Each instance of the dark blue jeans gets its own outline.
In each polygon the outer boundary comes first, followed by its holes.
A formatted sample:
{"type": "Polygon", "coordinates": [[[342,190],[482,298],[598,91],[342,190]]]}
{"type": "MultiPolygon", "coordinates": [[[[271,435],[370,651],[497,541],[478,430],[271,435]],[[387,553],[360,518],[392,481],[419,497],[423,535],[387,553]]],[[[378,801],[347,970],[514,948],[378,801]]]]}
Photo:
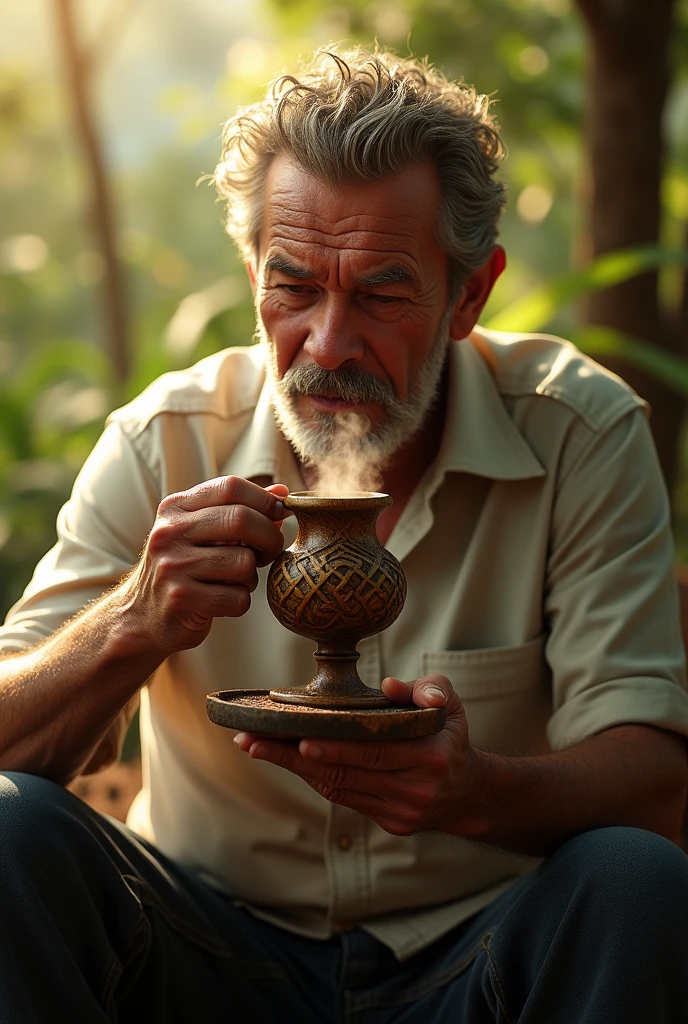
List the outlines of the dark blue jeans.
{"type": "Polygon", "coordinates": [[[106,1024],[163,1024],[217,1022],[300,1024],[494,1024],[680,1024],[688,1021],[688,858],[673,844],[647,831],[609,827],[580,835],[567,843],[480,913],[410,960],[400,964],[388,949],[360,930],[322,942],[299,937],[257,920],[116,823],[95,813],[59,786],[36,777],[11,773],[0,776],[0,1024],[106,1024]]]}

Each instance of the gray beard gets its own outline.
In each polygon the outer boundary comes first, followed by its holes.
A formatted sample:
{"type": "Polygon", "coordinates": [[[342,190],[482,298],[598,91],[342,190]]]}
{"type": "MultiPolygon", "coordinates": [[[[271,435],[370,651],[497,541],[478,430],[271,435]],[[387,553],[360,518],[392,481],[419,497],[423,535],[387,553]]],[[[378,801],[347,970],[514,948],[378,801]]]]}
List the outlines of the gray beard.
{"type": "Polygon", "coordinates": [[[324,370],[312,363],[290,369],[280,379],[277,369],[275,347],[259,319],[258,333],[266,354],[266,373],[272,387],[272,402],[279,427],[303,462],[316,467],[345,449],[354,455],[371,462],[377,471],[382,470],[394,454],[419,431],[438,397],[450,339],[449,324],[451,313],[450,308],[443,318],[430,354],[422,365],[405,401],[400,401],[389,384],[372,375],[358,369],[324,370]],[[378,402],[383,406],[384,420],[373,430],[366,415],[353,411],[345,413],[316,413],[306,422],[298,414],[295,401],[300,395],[327,393],[351,403],[378,402]]]}

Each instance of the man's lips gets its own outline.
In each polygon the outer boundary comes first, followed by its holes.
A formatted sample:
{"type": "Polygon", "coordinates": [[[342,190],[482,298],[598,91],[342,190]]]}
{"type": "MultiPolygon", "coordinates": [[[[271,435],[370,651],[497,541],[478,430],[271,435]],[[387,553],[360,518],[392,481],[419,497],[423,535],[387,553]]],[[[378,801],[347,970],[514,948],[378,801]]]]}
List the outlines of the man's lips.
{"type": "Polygon", "coordinates": [[[336,395],[326,394],[308,394],[306,397],[314,404],[320,408],[333,411],[346,409],[357,408],[360,403],[350,402],[336,395]]]}

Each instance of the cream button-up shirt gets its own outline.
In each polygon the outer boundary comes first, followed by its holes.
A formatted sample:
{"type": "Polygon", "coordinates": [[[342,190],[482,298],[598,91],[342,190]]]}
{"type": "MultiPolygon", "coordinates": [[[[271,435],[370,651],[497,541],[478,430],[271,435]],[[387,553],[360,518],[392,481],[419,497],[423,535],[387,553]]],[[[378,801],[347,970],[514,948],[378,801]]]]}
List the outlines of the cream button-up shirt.
{"type": "MultiPolygon", "coordinates": [[[[408,597],[402,614],[389,629],[360,643],[359,673],[373,687],[389,674],[409,680],[434,671],[448,676],[465,705],[473,744],[517,756],[563,748],[619,723],[647,723],[688,734],[688,708],[672,561],[668,505],[642,403],[624,384],[560,339],[478,332],[451,345],[448,412],[440,452],[424,474],[387,543],[408,577],[408,597]]],[[[250,611],[240,619],[217,619],[201,647],[169,657],[141,690],[141,733],[145,783],[130,812],[131,827],[257,914],[288,929],[319,938],[358,924],[406,958],[487,904],[536,861],[441,834],[393,837],[356,812],[328,803],[298,778],[271,764],[246,758],[232,743],[234,733],[209,722],[204,695],[218,689],[305,684],[313,674],[312,643],[285,630],[267,609],[263,571],[250,611]]],[[[221,351],[186,371],[164,375],[128,406],[113,413],[58,519],[58,543],[38,564],[32,581],[0,631],[0,650],[22,650],[36,643],[117,580],[137,561],[162,497],[223,473],[303,488],[289,445],[276,427],[259,347],[221,351]]],[[[126,713],[104,742],[95,762],[114,757],[126,713]]],[[[293,517],[283,525],[287,546],[296,534],[293,517]]]]}

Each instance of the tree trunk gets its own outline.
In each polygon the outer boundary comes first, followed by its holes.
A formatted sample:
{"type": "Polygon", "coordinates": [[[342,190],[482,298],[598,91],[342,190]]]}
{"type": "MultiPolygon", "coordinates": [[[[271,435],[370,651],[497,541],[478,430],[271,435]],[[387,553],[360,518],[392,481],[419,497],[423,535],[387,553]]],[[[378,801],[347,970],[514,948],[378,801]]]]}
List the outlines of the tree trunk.
{"type": "MultiPolygon", "coordinates": [[[[587,199],[588,256],[638,245],[659,243],[661,215],[660,192],[664,153],[662,118],[670,81],[669,50],[675,0],[584,0],[577,0],[589,37],[585,136],[589,161],[587,199]]],[[[585,316],[590,323],[605,325],[675,351],[683,348],[683,339],[660,307],[656,272],[649,272],[626,282],[589,295],[585,316]]],[[[675,480],[684,401],[674,392],[620,358],[604,358],[605,365],[625,378],[653,406],[652,425],[661,463],[670,491],[675,480]]]]}
{"type": "Polygon", "coordinates": [[[106,348],[118,384],[126,381],[130,368],[129,322],[125,289],[117,251],[113,204],[101,146],[90,103],[88,63],[84,51],[78,43],[71,0],[54,0],[57,24],[61,41],[78,138],[83,150],[90,191],[89,218],[97,246],[103,261],[102,301],[106,348]]]}

